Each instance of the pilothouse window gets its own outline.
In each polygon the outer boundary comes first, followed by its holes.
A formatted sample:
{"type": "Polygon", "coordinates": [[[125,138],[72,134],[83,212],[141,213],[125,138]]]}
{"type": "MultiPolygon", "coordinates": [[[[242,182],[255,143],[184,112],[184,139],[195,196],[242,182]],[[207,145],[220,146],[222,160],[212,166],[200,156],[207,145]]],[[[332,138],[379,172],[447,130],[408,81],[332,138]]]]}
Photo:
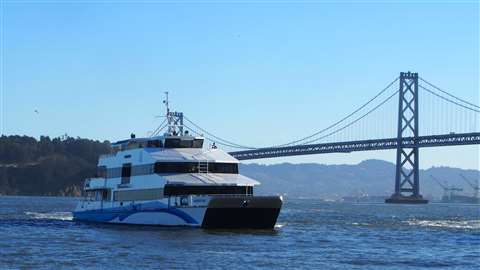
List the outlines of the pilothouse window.
{"type": "Polygon", "coordinates": [[[180,139],[176,139],[170,138],[169,139],[165,139],[165,148],[180,148],[180,139]]]}
{"type": "Polygon", "coordinates": [[[202,148],[203,146],[203,139],[194,139],[193,142],[192,148],[202,148]]]}
{"type": "Polygon", "coordinates": [[[165,148],[202,148],[203,146],[203,139],[188,139],[172,138],[169,138],[165,139],[165,148]]]}
{"type": "Polygon", "coordinates": [[[163,144],[161,140],[150,140],[149,142],[148,140],[147,147],[152,148],[159,148],[163,147],[163,144]]]}

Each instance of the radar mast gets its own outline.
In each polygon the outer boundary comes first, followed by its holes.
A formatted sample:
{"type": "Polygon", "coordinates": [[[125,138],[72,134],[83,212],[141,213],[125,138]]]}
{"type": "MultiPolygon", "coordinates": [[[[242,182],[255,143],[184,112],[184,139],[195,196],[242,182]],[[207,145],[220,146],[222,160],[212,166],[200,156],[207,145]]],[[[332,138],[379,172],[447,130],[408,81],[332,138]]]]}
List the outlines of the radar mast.
{"type": "Polygon", "coordinates": [[[165,99],[163,102],[165,105],[167,110],[166,115],[168,126],[167,134],[169,135],[178,136],[182,136],[184,135],[183,124],[183,113],[181,112],[174,112],[170,111],[169,102],[169,93],[167,90],[165,93],[165,99]]]}

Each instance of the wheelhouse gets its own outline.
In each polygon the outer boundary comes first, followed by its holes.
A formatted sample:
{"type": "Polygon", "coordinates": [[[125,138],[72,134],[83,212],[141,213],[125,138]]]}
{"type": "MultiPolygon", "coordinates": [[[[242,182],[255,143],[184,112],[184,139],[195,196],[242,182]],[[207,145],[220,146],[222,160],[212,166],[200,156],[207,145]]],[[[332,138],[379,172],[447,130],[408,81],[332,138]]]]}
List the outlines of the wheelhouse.
{"type": "Polygon", "coordinates": [[[190,148],[199,149],[203,148],[204,140],[202,137],[196,137],[187,135],[181,136],[172,136],[174,135],[152,137],[150,138],[135,138],[135,135],[132,134],[131,138],[127,140],[119,141],[112,144],[112,149],[113,153],[126,150],[142,148],[190,148]]]}

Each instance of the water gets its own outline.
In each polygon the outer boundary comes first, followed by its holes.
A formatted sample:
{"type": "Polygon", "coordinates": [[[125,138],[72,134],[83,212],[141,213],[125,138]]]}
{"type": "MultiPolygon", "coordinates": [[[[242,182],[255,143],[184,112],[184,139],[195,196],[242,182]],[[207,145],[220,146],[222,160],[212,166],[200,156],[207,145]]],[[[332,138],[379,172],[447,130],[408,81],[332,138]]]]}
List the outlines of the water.
{"type": "Polygon", "coordinates": [[[438,204],[422,205],[351,204],[343,203],[327,203],[316,200],[298,199],[286,199],[275,231],[208,231],[200,229],[165,228],[138,226],[88,224],[73,222],[70,212],[76,204],[76,199],[70,198],[26,197],[0,197],[0,269],[145,269],[149,268],[186,269],[363,269],[478,269],[480,265],[480,214],[478,206],[438,204]]]}

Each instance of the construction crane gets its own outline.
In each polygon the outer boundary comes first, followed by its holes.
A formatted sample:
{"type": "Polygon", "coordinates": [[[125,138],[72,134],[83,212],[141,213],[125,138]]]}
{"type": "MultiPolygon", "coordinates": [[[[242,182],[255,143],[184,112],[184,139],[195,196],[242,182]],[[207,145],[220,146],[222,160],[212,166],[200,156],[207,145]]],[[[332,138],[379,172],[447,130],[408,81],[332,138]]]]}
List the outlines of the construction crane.
{"type": "Polygon", "coordinates": [[[454,196],[456,191],[460,191],[459,192],[463,191],[463,189],[452,185],[450,186],[448,186],[446,182],[443,185],[437,178],[432,175],[429,176],[442,187],[444,191],[444,194],[442,198],[442,201],[451,201],[454,196]]]}
{"type": "Polygon", "coordinates": [[[462,174],[460,174],[461,178],[471,186],[474,191],[474,197],[479,198],[480,192],[480,187],[478,183],[472,182],[462,174]]]}

